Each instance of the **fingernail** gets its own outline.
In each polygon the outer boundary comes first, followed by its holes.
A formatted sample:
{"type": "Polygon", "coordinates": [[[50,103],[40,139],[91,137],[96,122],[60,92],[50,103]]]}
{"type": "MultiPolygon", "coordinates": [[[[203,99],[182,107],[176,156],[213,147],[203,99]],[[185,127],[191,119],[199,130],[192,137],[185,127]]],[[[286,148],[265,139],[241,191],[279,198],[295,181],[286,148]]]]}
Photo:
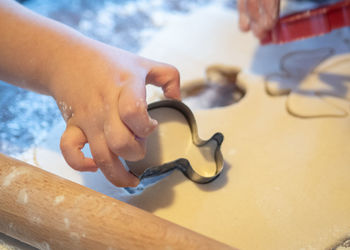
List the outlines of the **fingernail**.
{"type": "Polygon", "coordinates": [[[144,141],[146,139],[141,137],[140,137],[136,135],[135,134],[135,139],[139,141],[144,141]]]}
{"type": "Polygon", "coordinates": [[[131,170],[127,171],[135,177],[138,178],[131,170]]]}
{"type": "Polygon", "coordinates": [[[131,171],[129,169],[128,173],[132,175],[132,179],[131,183],[129,187],[134,187],[138,186],[139,182],[140,184],[140,179],[131,171]]]}
{"type": "Polygon", "coordinates": [[[149,124],[148,127],[145,128],[145,132],[147,133],[154,130],[158,125],[158,124],[157,120],[154,119],[149,116],[148,115],[149,120],[149,124]]]}

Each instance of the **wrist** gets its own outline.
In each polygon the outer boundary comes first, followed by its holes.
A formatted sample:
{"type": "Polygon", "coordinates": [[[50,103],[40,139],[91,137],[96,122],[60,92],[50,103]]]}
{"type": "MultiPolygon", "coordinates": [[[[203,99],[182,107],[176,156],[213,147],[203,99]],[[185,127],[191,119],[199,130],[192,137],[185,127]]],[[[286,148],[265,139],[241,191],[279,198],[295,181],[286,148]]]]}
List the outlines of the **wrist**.
{"type": "Polygon", "coordinates": [[[60,34],[58,38],[53,45],[50,52],[47,53],[51,56],[48,60],[48,66],[46,72],[43,73],[43,77],[47,84],[47,88],[48,94],[52,96],[57,99],[59,94],[65,91],[71,83],[79,79],[79,74],[81,74],[82,63],[85,63],[91,59],[87,58],[93,56],[88,54],[92,54],[91,47],[87,45],[91,43],[90,39],[72,30],[64,34],[60,34]]]}

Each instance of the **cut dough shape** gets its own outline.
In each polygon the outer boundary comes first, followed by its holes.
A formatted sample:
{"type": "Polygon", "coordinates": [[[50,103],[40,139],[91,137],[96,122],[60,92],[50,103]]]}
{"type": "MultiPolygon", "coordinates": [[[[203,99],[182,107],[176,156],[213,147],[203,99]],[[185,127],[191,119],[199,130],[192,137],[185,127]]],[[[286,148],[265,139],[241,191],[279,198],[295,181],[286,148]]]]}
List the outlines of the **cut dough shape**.
{"type": "MultiPolygon", "coordinates": [[[[323,97],[313,92],[301,92],[295,91],[288,96],[286,104],[288,112],[297,117],[306,118],[327,117],[343,117],[349,114],[346,111],[338,107],[332,103],[331,97],[325,96],[323,97]]],[[[333,97],[336,100],[333,100],[335,103],[337,98],[333,97]]]]}
{"type": "Polygon", "coordinates": [[[304,118],[327,117],[343,117],[348,115],[350,104],[350,70],[350,59],[348,54],[335,56],[323,63],[321,63],[324,59],[328,57],[333,53],[331,49],[318,49],[318,50],[298,52],[287,55],[282,59],[281,66],[282,73],[272,74],[266,78],[266,90],[271,96],[288,95],[286,106],[288,111],[293,115],[304,118]]]}
{"type": "Polygon", "coordinates": [[[266,78],[266,89],[269,94],[274,96],[288,94],[291,90],[295,90],[299,88],[301,81],[317,67],[322,61],[331,56],[335,52],[330,48],[324,48],[322,49],[311,50],[292,52],[288,53],[281,58],[280,67],[281,72],[273,74],[268,75],[266,78]]]}

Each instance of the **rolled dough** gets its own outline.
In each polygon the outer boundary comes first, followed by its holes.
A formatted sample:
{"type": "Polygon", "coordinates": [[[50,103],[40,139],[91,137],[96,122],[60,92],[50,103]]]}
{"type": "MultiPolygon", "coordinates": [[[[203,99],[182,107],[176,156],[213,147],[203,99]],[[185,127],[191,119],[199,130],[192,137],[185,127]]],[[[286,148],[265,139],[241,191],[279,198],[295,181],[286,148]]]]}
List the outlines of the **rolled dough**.
{"type": "MultiPolygon", "coordinates": [[[[245,88],[246,94],[240,102],[230,106],[195,112],[200,136],[205,138],[217,131],[223,132],[225,139],[222,149],[226,163],[222,174],[215,182],[204,185],[195,184],[189,181],[180,173],[174,173],[146,190],[140,195],[131,197],[128,202],[181,225],[241,249],[326,249],[334,246],[345,238],[350,237],[350,199],[348,193],[350,189],[350,117],[346,116],[341,118],[327,117],[316,119],[303,119],[292,115],[286,110],[287,95],[273,97],[267,94],[264,84],[265,76],[279,71],[279,62],[289,52],[329,47],[337,53],[346,51],[347,45],[342,40],[344,29],[324,36],[279,46],[258,47],[254,39],[234,31],[236,24],[234,16],[226,11],[215,9],[199,11],[164,30],[144,48],[142,55],[173,64],[179,68],[185,82],[201,78],[205,69],[212,64],[221,64],[239,66],[244,70],[238,77],[239,85],[245,88]]],[[[298,60],[299,68],[307,67],[307,59],[298,60]]],[[[333,57],[326,64],[331,65],[338,59],[333,57]]],[[[333,105],[337,101],[321,96],[333,105]]],[[[341,73],[347,75],[348,70],[343,69],[341,73]]],[[[303,104],[305,110],[308,104],[303,104]]],[[[345,85],[347,91],[349,86],[345,85]]]]}
{"type": "MultiPolygon", "coordinates": [[[[242,249],[323,249],[334,246],[350,236],[350,201],[349,197],[350,183],[350,120],[349,116],[339,118],[327,117],[316,119],[302,119],[291,115],[286,108],[287,96],[272,97],[265,92],[264,77],[274,72],[280,72],[279,63],[282,57],[289,52],[329,47],[336,51],[341,50],[347,46],[342,38],[347,34],[346,28],[323,36],[278,46],[270,46],[260,47],[251,34],[242,34],[237,28],[237,14],[232,10],[226,10],[211,5],[172,22],[153,38],[141,52],[143,56],[173,64],[180,69],[184,87],[193,80],[202,78],[206,68],[212,65],[219,65],[237,66],[245,72],[240,74],[239,81],[247,93],[238,103],[225,107],[199,111],[195,113],[201,138],[208,138],[217,131],[223,132],[225,139],[222,148],[225,161],[224,171],[215,182],[204,185],[197,185],[188,180],[181,173],[175,172],[159,183],[147,189],[139,196],[129,197],[106,181],[101,173],[77,173],[67,166],[59,152],[59,135],[64,131],[64,123],[60,124],[56,131],[52,132],[44,149],[38,147],[36,159],[40,167],[119,199],[125,200],[157,215],[242,249]],[[261,78],[248,75],[261,75],[261,78]]],[[[338,105],[338,100],[326,100],[338,105]]]]}
{"type": "Polygon", "coordinates": [[[175,172],[155,185],[148,188],[140,195],[131,197],[128,202],[162,217],[201,233],[242,249],[326,249],[350,234],[350,199],[348,193],[350,189],[350,146],[350,118],[334,119],[329,118],[319,119],[301,119],[290,115],[284,108],[286,97],[275,99],[266,95],[262,79],[256,79],[242,74],[238,77],[240,82],[245,84],[247,93],[244,99],[235,105],[217,109],[196,112],[200,134],[205,137],[218,130],[226,136],[222,149],[226,163],[222,175],[212,183],[201,185],[190,182],[181,174],[175,172]]]}

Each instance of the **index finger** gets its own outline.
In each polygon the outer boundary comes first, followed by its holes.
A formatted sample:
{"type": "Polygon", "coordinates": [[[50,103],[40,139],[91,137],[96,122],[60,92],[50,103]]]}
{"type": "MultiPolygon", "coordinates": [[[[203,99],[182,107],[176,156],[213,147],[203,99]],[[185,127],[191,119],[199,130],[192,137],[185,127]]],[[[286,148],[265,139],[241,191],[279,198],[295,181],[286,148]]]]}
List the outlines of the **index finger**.
{"type": "Polygon", "coordinates": [[[155,64],[149,71],[146,77],[146,84],[151,84],[162,88],[163,90],[164,96],[168,98],[179,100],[181,99],[180,88],[180,75],[177,69],[174,67],[170,65],[159,63],[155,63],[155,64]]]}

